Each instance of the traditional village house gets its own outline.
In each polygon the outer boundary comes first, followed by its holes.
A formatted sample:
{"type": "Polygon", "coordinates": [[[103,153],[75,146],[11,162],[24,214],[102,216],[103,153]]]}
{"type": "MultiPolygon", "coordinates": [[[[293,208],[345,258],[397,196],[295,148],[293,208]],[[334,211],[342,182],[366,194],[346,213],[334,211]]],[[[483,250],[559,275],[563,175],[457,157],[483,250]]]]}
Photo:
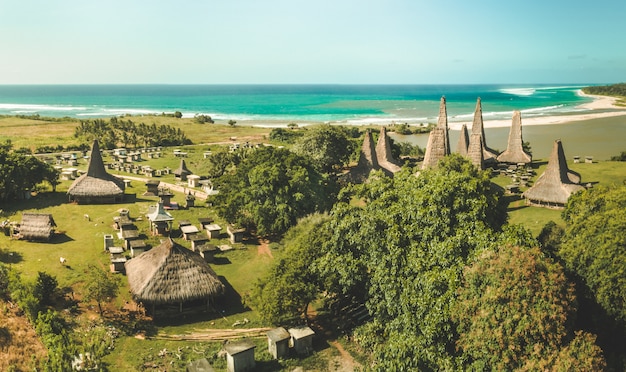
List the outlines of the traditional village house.
{"type": "Polygon", "coordinates": [[[274,359],[283,359],[289,356],[289,343],[291,336],[284,327],[278,327],[267,332],[268,344],[268,352],[272,355],[274,359]]]}
{"type": "Polygon", "coordinates": [[[55,232],[56,224],[51,214],[23,213],[21,222],[19,226],[19,238],[30,241],[40,241],[45,242],[50,241],[55,232]]]}
{"type": "Polygon", "coordinates": [[[547,167],[543,174],[538,178],[533,186],[524,192],[522,196],[526,199],[526,203],[530,205],[540,206],[554,208],[563,208],[572,194],[585,189],[580,183],[580,175],[568,169],[561,141],[556,139],[547,167]]]}
{"type": "Polygon", "coordinates": [[[155,314],[156,306],[178,304],[182,313],[184,303],[192,304],[200,302],[208,307],[211,301],[224,293],[225,287],[213,270],[200,255],[174,242],[171,238],[167,238],[161,244],[142,254],[128,261],[125,265],[130,291],[135,301],[142,303],[155,314]]]}
{"type": "Polygon", "coordinates": [[[252,341],[246,340],[231,342],[226,344],[224,348],[227,354],[227,372],[237,372],[252,371],[256,368],[254,350],[256,346],[252,341]]]}
{"type": "Polygon", "coordinates": [[[512,123],[509,134],[507,149],[497,157],[498,162],[513,164],[528,164],[532,162],[532,156],[524,151],[523,146],[521,115],[520,111],[515,110],[513,114],[512,123]]]}
{"type": "MultiPolygon", "coordinates": [[[[487,146],[485,133],[484,128],[482,112],[482,108],[481,99],[478,97],[472,125],[471,133],[480,135],[483,151],[483,160],[486,166],[493,166],[497,164],[497,159],[498,153],[487,146]]],[[[470,141],[471,143],[471,136],[470,141]]]]}
{"type": "Polygon", "coordinates": [[[294,349],[298,355],[309,355],[313,350],[313,338],[315,333],[310,327],[306,326],[301,326],[299,327],[290,328],[288,332],[291,336],[291,343],[294,349]]]}
{"type": "Polygon", "coordinates": [[[448,132],[447,110],[445,97],[441,97],[440,106],[437,126],[430,132],[424,159],[422,165],[422,169],[436,167],[439,161],[444,157],[450,154],[450,146],[448,132]]]}
{"type": "Polygon", "coordinates": [[[106,172],[99,148],[98,141],[94,140],[87,172],[75,180],[69,188],[67,193],[71,202],[84,203],[107,203],[122,202],[125,188],[124,182],[120,179],[106,172]]]}
{"type": "Polygon", "coordinates": [[[458,153],[463,156],[468,156],[469,138],[466,124],[463,124],[461,128],[460,133],[459,139],[457,145],[457,153],[458,153]]]}
{"type": "Polygon", "coordinates": [[[176,179],[181,181],[185,181],[187,180],[187,176],[192,174],[192,173],[187,167],[184,159],[181,159],[179,167],[175,170],[173,172],[175,176],[176,179]]]}
{"type": "Polygon", "coordinates": [[[174,219],[164,208],[163,202],[159,201],[156,205],[146,216],[149,220],[151,224],[151,231],[153,235],[167,235],[171,229],[171,224],[174,219]]]}

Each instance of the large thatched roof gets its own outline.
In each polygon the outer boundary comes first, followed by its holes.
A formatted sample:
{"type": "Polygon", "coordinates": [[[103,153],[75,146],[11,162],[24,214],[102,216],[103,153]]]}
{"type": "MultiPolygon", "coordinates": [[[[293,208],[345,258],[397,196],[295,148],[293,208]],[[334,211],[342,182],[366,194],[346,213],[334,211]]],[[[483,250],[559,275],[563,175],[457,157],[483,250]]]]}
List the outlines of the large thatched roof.
{"type": "Polygon", "coordinates": [[[154,304],[161,304],[178,303],[195,300],[212,298],[224,294],[225,287],[213,270],[198,253],[193,252],[181,246],[170,239],[167,239],[158,246],[126,262],[125,267],[131,293],[137,301],[154,304]]]}
{"type": "Polygon", "coordinates": [[[123,197],[125,186],[123,180],[106,172],[99,148],[98,141],[94,140],[87,172],[75,180],[69,188],[67,192],[71,199],[80,202],[96,202],[100,200],[108,201],[113,200],[119,200],[123,197]]]}
{"type": "Polygon", "coordinates": [[[54,233],[54,228],[56,224],[51,214],[23,213],[19,231],[19,237],[22,239],[29,240],[46,241],[50,239],[54,233]]]}
{"type": "Polygon", "coordinates": [[[576,173],[568,169],[561,141],[557,139],[554,143],[553,148],[546,170],[537,180],[533,186],[523,193],[523,197],[527,199],[529,203],[534,204],[557,206],[564,206],[571,194],[584,189],[585,188],[577,183],[580,181],[580,176],[576,173]]]}
{"type": "Polygon", "coordinates": [[[471,130],[472,134],[479,134],[482,142],[483,156],[484,162],[487,164],[491,164],[495,163],[498,155],[496,151],[489,148],[486,142],[486,138],[484,128],[481,98],[477,98],[477,102],[476,106],[471,130]]]}
{"type": "Polygon", "coordinates": [[[378,163],[381,167],[392,174],[402,170],[395,158],[393,157],[391,149],[391,144],[388,136],[385,127],[381,127],[379,136],[375,151],[378,163]]]}
{"type": "Polygon", "coordinates": [[[357,166],[351,169],[350,176],[353,182],[364,182],[368,177],[371,171],[380,169],[378,162],[371,131],[368,129],[365,134],[364,140],[361,149],[357,166]]]}
{"type": "Polygon", "coordinates": [[[526,164],[531,163],[532,159],[531,155],[525,152],[523,148],[522,128],[520,111],[515,110],[513,114],[512,123],[508,139],[507,149],[498,156],[497,160],[500,162],[516,164],[518,163],[522,163],[526,164]]]}

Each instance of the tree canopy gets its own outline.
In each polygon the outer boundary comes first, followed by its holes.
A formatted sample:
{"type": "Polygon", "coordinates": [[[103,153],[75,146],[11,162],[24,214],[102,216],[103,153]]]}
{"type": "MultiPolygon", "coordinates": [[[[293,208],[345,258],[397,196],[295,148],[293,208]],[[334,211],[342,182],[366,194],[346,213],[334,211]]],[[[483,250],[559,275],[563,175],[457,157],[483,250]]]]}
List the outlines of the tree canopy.
{"type": "Polygon", "coordinates": [[[597,302],[609,314],[622,321],[626,321],[626,246],[626,213],[626,186],[599,186],[574,195],[570,198],[562,215],[567,225],[562,243],[559,250],[559,255],[565,262],[568,268],[577,274],[588,288],[597,302]]]}
{"type": "Polygon", "coordinates": [[[4,147],[0,149],[0,200],[7,200],[21,197],[23,193],[34,189],[36,185],[44,181],[48,181],[53,187],[57,185],[58,173],[52,166],[37,159],[36,157],[28,156],[11,152],[4,147]]]}
{"type": "Polygon", "coordinates": [[[308,129],[303,136],[297,139],[292,149],[297,154],[309,158],[320,172],[330,173],[339,169],[348,162],[355,149],[355,143],[351,141],[346,130],[342,127],[325,124],[308,129]]]}
{"type": "Polygon", "coordinates": [[[297,155],[284,148],[262,147],[242,159],[233,171],[225,174],[216,181],[219,185],[220,193],[216,196],[215,203],[218,213],[230,223],[254,229],[261,235],[269,235],[283,233],[296,223],[297,219],[314,212],[329,210],[335,200],[336,184],[317,171],[308,159],[297,155]]]}

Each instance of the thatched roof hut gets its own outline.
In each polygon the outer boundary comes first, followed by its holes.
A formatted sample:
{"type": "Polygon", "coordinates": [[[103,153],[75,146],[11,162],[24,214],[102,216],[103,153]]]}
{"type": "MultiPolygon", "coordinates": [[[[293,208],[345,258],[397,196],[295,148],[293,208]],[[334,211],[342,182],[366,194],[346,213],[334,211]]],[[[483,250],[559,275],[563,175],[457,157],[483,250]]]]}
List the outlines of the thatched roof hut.
{"type": "Polygon", "coordinates": [[[445,97],[441,97],[438,121],[437,126],[430,132],[424,158],[422,165],[422,169],[433,167],[436,167],[439,161],[444,157],[450,154],[450,145],[448,133],[448,127],[447,114],[446,101],[445,97]]]}
{"type": "Polygon", "coordinates": [[[469,142],[469,138],[466,124],[463,124],[461,128],[460,133],[459,139],[457,145],[457,153],[458,153],[463,156],[467,156],[468,152],[469,142]]]}
{"type": "Polygon", "coordinates": [[[364,182],[368,177],[371,171],[380,169],[375,149],[371,131],[368,129],[365,134],[364,140],[361,149],[357,166],[351,169],[350,175],[353,182],[364,182]]]}
{"type": "Polygon", "coordinates": [[[182,311],[182,302],[202,300],[208,301],[224,293],[225,287],[213,270],[198,253],[193,252],[176,243],[169,237],[156,247],[126,262],[125,267],[131,293],[135,300],[142,303],[156,305],[179,303],[182,311]]]}
{"type": "Polygon", "coordinates": [[[71,201],[88,204],[97,203],[110,203],[121,202],[123,199],[125,187],[123,180],[106,172],[97,140],[94,140],[87,172],[75,180],[69,188],[67,193],[71,201]]]}
{"type": "Polygon", "coordinates": [[[185,181],[186,180],[188,175],[192,174],[192,173],[187,167],[184,159],[181,159],[179,167],[175,170],[174,169],[173,173],[177,179],[178,178],[183,181],[185,181]]]}
{"type": "Polygon", "coordinates": [[[523,146],[521,115],[520,111],[515,110],[513,114],[512,123],[508,139],[507,149],[497,157],[498,162],[514,164],[524,163],[525,164],[531,163],[532,159],[532,156],[524,151],[523,146]]]}
{"type": "Polygon", "coordinates": [[[19,229],[19,238],[22,239],[32,241],[49,241],[54,234],[54,228],[57,226],[51,214],[23,213],[19,229]]]}
{"type": "Polygon", "coordinates": [[[391,149],[391,144],[388,136],[385,127],[381,127],[379,136],[375,150],[376,157],[378,162],[379,166],[386,170],[386,171],[392,175],[397,172],[401,170],[401,168],[395,158],[393,157],[391,149]]]}
{"type": "Polygon", "coordinates": [[[568,198],[574,193],[585,188],[577,183],[580,182],[580,175],[568,169],[561,141],[556,139],[546,170],[537,180],[533,186],[523,193],[523,196],[526,200],[528,204],[533,205],[556,208],[563,208],[567,202],[568,198]]]}
{"type": "Polygon", "coordinates": [[[494,165],[497,161],[498,152],[489,148],[486,142],[486,138],[484,128],[482,112],[482,108],[481,99],[477,97],[477,102],[475,110],[474,115],[471,132],[479,135],[482,142],[483,154],[483,158],[486,166],[494,165]]]}

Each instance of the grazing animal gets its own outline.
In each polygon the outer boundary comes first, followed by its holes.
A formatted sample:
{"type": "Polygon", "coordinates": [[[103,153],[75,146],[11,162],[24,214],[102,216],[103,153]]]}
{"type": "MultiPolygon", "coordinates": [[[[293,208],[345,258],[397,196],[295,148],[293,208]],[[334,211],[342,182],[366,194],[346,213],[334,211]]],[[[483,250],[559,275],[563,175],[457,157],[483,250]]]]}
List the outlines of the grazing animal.
{"type": "Polygon", "coordinates": [[[66,258],[62,257],[60,257],[60,264],[63,265],[66,263],[66,258]]]}
{"type": "Polygon", "coordinates": [[[88,214],[84,214],[84,219],[88,221],[91,221],[90,216],[88,214]]]}

